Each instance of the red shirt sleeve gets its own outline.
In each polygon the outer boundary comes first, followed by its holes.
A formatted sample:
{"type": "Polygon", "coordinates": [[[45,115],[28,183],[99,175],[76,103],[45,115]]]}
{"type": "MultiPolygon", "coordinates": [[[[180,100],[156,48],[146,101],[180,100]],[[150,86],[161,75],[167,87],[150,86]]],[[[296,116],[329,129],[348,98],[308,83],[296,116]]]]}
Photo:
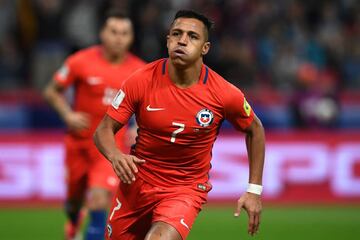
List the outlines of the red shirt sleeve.
{"type": "Polygon", "coordinates": [[[113,100],[107,111],[108,115],[117,121],[123,124],[126,124],[133,114],[137,111],[139,103],[142,98],[143,93],[144,89],[140,82],[145,76],[142,76],[142,71],[137,71],[125,81],[123,85],[113,100]]]}
{"type": "Polygon", "coordinates": [[[251,107],[246,100],[244,95],[241,90],[237,88],[233,85],[228,83],[227,87],[223,93],[224,95],[224,102],[225,118],[238,130],[244,130],[249,127],[252,122],[254,118],[254,113],[251,107]]]}
{"type": "Polygon", "coordinates": [[[60,85],[64,87],[68,87],[68,86],[73,84],[74,81],[78,78],[79,78],[79,72],[80,66],[79,68],[80,61],[79,57],[75,56],[77,55],[73,55],[69,57],[68,57],[63,64],[55,73],[53,77],[56,82],[60,85]]]}

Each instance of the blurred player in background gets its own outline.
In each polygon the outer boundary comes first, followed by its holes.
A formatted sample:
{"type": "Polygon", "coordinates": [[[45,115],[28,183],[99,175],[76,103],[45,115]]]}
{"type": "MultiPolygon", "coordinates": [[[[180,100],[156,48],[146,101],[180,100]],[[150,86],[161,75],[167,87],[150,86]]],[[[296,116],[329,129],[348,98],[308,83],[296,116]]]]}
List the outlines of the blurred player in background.
{"type": "Polygon", "coordinates": [[[245,133],[250,167],[248,191],[242,195],[238,201],[235,216],[239,215],[243,207],[249,215],[248,233],[254,235],[258,230],[260,220],[262,181],[265,143],[264,130],[260,121],[256,116],[241,91],[226,81],[219,75],[203,64],[203,56],[207,54],[210,48],[208,36],[212,23],[204,16],[192,11],[179,11],[174,18],[167,40],[169,58],[152,62],[130,77],[124,84],[114,99],[106,115],[97,128],[94,137],[97,147],[112,164],[114,170],[121,180],[120,184],[109,215],[106,235],[107,239],[136,240],[144,239],[149,240],[175,240],[186,239],[196,217],[207,198],[207,194],[211,189],[208,175],[210,170],[211,150],[222,122],[225,118],[232,123],[236,129],[245,133]],[[139,128],[137,141],[130,155],[125,154],[117,147],[114,136],[127,122],[134,113],[139,128]]]}
{"type": "MultiPolygon", "coordinates": [[[[114,173],[109,163],[97,150],[92,140],[93,133],[115,95],[125,79],[145,64],[142,60],[128,52],[133,40],[133,32],[131,20],[122,13],[115,11],[110,11],[106,16],[100,33],[101,45],[93,46],[79,51],[67,58],[64,64],[55,74],[53,79],[44,90],[44,96],[49,103],[59,114],[68,127],[68,131],[65,138],[66,152],[66,179],[67,187],[66,210],[68,221],[65,226],[65,239],[73,239],[79,230],[79,219],[80,211],[85,201],[89,212],[89,222],[86,232],[86,240],[103,239],[107,212],[109,206],[111,193],[115,190],[118,183],[118,178],[114,173]],[[64,91],[70,86],[74,86],[74,103],[72,108],[64,97],[64,91]]],[[[117,147],[126,152],[126,139],[125,129],[117,133],[117,147]]]]}

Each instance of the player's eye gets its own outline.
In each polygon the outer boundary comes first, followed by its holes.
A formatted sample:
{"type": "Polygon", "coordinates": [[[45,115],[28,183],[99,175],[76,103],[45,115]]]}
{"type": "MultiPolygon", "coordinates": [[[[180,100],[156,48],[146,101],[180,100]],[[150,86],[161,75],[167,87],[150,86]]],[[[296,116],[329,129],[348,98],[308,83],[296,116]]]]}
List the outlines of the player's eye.
{"type": "Polygon", "coordinates": [[[128,31],[122,31],[122,33],[121,31],[119,35],[125,36],[130,35],[130,32],[128,31]]]}
{"type": "Polygon", "coordinates": [[[179,36],[181,34],[178,32],[174,32],[173,31],[172,36],[179,36]]]}
{"type": "Polygon", "coordinates": [[[189,39],[194,39],[194,40],[198,39],[198,36],[193,34],[192,33],[189,37],[191,38],[189,39]]]}

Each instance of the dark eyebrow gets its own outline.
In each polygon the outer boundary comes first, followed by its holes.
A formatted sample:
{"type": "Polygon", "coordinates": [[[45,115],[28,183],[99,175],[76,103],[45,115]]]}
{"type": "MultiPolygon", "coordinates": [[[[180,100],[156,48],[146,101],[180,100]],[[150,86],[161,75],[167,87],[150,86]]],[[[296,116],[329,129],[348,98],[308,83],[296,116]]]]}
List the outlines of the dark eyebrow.
{"type": "Polygon", "coordinates": [[[174,28],[170,31],[172,31],[187,32],[189,35],[194,34],[198,36],[200,36],[200,34],[196,32],[192,31],[185,31],[181,29],[177,28],[174,28]]]}

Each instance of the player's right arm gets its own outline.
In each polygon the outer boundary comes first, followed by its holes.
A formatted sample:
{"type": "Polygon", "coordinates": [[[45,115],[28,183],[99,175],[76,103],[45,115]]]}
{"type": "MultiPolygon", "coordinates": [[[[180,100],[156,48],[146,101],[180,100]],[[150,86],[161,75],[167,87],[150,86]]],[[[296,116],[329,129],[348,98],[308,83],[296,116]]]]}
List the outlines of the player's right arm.
{"type": "Polygon", "coordinates": [[[130,184],[135,180],[135,176],[138,171],[137,164],[142,164],[145,162],[132,155],[123,154],[118,148],[116,144],[115,137],[116,132],[126,124],[134,113],[135,113],[144,88],[139,84],[139,80],[144,79],[140,73],[135,74],[126,81],[113,100],[111,106],[110,105],[105,116],[99,124],[94,135],[94,142],[98,149],[111,163],[115,172],[122,182],[130,184]]]}
{"type": "Polygon", "coordinates": [[[132,155],[123,154],[118,148],[115,141],[115,136],[116,132],[122,128],[125,124],[120,123],[112,118],[106,114],[98,126],[95,132],[94,137],[94,142],[99,151],[110,161],[116,174],[120,178],[122,182],[130,184],[136,180],[135,176],[138,171],[136,164],[142,164],[146,161],[138,158],[132,155]]]}
{"type": "Polygon", "coordinates": [[[60,116],[69,129],[73,131],[79,131],[88,128],[90,125],[90,118],[87,113],[79,112],[74,112],[69,104],[64,97],[64,93],[67,88],[82,78],[80,71],[83,67],[84,61],[83,54],[81,51],[68,57],[61,68],[57,71],[55,73],[52,79],[44,89],[43,94],[45,99],[54,109],[60,116]]]}
{"type": "Polygon", "coordinates": [[[73,111],[70,105],[66,100],[64,96],[65,87],[61,85],[54,79],[48,83],[43,92],[44,98],[51,106],[60,116],[69,129],[73,131],[79,131],[88,128],[90,125],[90,120],[88,114],[81,112],[77,112],[73,111]]]}

